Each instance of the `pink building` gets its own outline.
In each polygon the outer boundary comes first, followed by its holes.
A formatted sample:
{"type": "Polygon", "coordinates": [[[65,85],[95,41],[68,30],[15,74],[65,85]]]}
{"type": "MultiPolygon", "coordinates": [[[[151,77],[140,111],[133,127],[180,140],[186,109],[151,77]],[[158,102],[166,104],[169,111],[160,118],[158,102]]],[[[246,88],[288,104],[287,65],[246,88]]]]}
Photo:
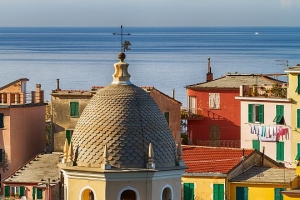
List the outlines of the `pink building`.
{"type": "Polygon", "coordinates": [[[45,147],[45,115],[44,92],[41,88],[40,84],[36,84],[36,90],[28,94],[26,88],[26,83],[30,80],[25,78],[21,78],[10,83],[0,88],[0,170],[1,180],[14,172],[35,155],[43,151],[45,147]]]}

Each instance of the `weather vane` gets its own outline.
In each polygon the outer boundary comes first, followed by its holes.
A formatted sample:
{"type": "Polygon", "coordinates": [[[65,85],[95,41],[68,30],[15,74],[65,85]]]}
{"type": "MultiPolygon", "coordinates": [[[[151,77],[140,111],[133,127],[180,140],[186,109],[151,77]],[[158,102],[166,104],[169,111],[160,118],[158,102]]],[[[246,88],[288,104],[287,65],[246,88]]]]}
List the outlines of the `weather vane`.
{"type": "Polygon", "coordinates": [[[123,35],[132,35],[129,33],[123,33],[123,28],[121,24],[121,32],[119,33],[113,33],[113,35],[120,35],[121,37],[121,52],[125,52],[127,49],[127,51],[132,49],[129,48],[130,45],[131,47],[131,43],[129,41],[125,40],[123,44],[123,35]]]}

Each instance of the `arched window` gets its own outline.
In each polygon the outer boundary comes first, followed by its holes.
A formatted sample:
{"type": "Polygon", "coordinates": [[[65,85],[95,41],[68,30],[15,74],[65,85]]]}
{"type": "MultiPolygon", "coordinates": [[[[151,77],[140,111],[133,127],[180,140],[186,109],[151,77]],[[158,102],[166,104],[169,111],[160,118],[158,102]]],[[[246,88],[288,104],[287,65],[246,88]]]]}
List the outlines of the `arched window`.
{"type": "Polygon", "coordinates": [[[126,190],[122,192],[120,200],[137,200],[135,191],[131,190],[126,190]]]}
{"type": "Polygon", "coordinates": [[[170,188],[168,187],[164,188],[164,189],[162,193],[162,200],[172,200],[172,193],[170,188]]]}
{"type": "Polygon", "coordinates": [[[93,191],[89,189],[85,189],[82,193],[81,200],[95,200],[95,199],[93,191]]]}

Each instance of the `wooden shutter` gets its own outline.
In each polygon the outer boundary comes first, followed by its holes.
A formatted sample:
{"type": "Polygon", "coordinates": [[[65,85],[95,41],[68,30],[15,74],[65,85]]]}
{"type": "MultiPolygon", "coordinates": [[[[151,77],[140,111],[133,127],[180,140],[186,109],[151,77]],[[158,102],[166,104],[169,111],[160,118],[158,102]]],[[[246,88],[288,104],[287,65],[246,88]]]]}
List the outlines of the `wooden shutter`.
{"type": "Polygon", "coordinates": [[[223,200],[224,198],[224,184],[213,184],[213,200],[223,200]]]}
{"type": "Polygon", "coordinates": [[[42,193],[43,195],[43,190],[41,189],[37,189],[37,199],[42,199],[43,198],[42,193]]]}
{"type": "Polygon", "coordinates": [[[183,184],[184,188],[184,200],[194,200],[194,183],[185,183],[183,184]]]}
{"type": "Polygon", "coordinates": [[[70,102],[70,116],[77,117],[79,116],[79,103],[77,102],[70,102]]]}
{"type": "Polygon", "coordinates": [[[296,90],[299,95],[300,93],[300,75],[298,75],[298,82],[297,89],[296,90]]]}
{"type": "Polygon", "coordinates": [[[252,140],[252,148],[257,150],[260,151],[260,141],[258,140],[252,140]]]}
{"type": "Polygon", "coordinates": [[[281,191],[285,190],[283,189],[285,188],[274,188],[274,200],[283,200],[283,195],[282,197],[281,191]]]}
{"type": "Polygon", "coordinates": [[[71,130],[66,130],[66,137],[68,141],[68,144],[70,144],[71,138],[71,130]]]}
{"type": "Polygon", "coordinates": [[[4,189],[5,187],[4,193],[5,195],[3,196],[8,197],[10,197],[10,186],[5,186],[4,189]]]}
{"type": "Polygon", "coordinates": [[[264,105],[259,105],[259,121],[260,123],[264,123],[264,105]]]}
{"type": "Polygon", "coordinates": [[[297,109],[297,128],[300,128],[300,109],[297,109]]]}
{"type": "Polygon", "coordinates": [[[236,199],[241,200],[248,200],[248,187],[236,187],[236,199]]]}
{"type": "Polygon", "coordinates": [[[24,186],[20,186],[20,197],[25,196],[25,187],[24,186]]]}
{"type": "Polygon", "coordinates": [[[220,95],[221,94],[217,93],[215,95],[215,108],[219,109],[220,107],[220,95]]]}
{"type": "Polygon", "coordinates": [[[0,128],[4,128],[4,114],[2,113],[0,113],[0,128]]]}
{"type": "Polygon", "coordinates": [[[0,149],[0,162],[4,162],[4,158],[3,160],[4,156],[3,153],[4,155],[4,150],[2,149],[0,149]]]}
{"type": "Polygon", "coordinates": [[[166,119],[168,124],[169,124],[169,112],[165,112],[164,115],[166,119]]]}
{"type": "Polygon", "coordinates": [[[283,161],[284,159],[284,142],[277,142],[276,145],[276,160],[283,161]]]}
{"type": "Polygon", "coordinates": [[[300,159],[300,143],[297,143],[297,152],[295,160],[299,161],[300,159]]]}
{"type": "Polygon", "coordinates": [[[36,188],[34,186],[32,189],[32,199],[35,200],[36,198],[36,188]]]}
{"type": "Polygon", "coordinates": [[[249,123],[253,122],[253,104],[248,104],[248,121],[249,123]]]}

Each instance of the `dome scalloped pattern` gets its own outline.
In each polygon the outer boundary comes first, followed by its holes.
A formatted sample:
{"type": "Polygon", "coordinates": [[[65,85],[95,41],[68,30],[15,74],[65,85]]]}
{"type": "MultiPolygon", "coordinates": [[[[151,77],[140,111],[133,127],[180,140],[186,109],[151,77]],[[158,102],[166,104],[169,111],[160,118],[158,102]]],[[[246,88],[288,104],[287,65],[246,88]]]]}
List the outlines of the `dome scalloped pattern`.
{"type": "Polygon", "coordinates": [[[108,161],[111,166],[117,168],[145,168],[148,161],[148,149],[149,143],[153,143],[154,157],[154,161],[157,168],[164,167],[174,167],[176,164],[176,147],[170,130],[168,124],[159,108],[151,96],[142,89],[134,85],[114,85],[112,84],[98,91],[89,102],[82,114],[75,128],[72,138],[72,142],[75,154],[74,161],[76,165],[81,166],[98,167],[105,162],[103,156],[104,150],[104,146],[107,145],[108,153],[108,161]]]}

